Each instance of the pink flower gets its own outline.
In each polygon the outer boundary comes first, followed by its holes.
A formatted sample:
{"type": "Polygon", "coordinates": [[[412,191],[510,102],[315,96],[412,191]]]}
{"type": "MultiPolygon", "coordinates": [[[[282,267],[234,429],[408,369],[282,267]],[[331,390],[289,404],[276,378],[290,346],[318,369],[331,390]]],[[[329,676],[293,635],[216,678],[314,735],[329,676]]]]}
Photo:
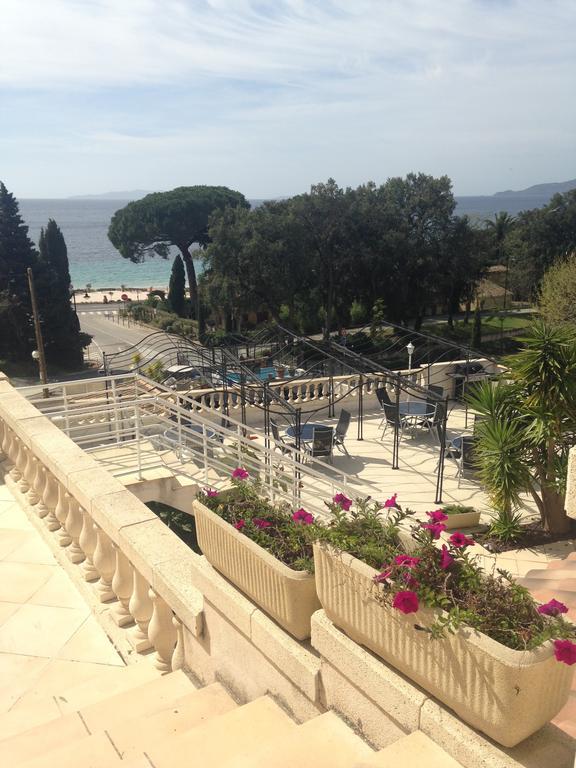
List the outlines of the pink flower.
{"type": "Polygon", "coordinates": [[[248,479],[249,475],[249,474],[244,468],[240,467],[237,467],[232,473],[232,477],[233,479],[244,480],[248,479]]]}
{"type": "Polygon", "coordinates": [[[475,541],[471,538],[467,537],[462,533],[460,532],[455,532],[450,536],[449,541],[454,547],[460,548],[464,548],[468,546],[474,545],[475,541]]]}
{"type": "Polygon", "coordinates": [[[219,492],[216,490],[208,488],[205,488],[204,491],[205,495],[210,498],[211,497],[215,497],[219,495],[219,492]]]}
{"type": "Polygon", "coordinates": [[[333,502],[341,507],[345,511],[349,511],[352,505],[352,500],[347,497],[341,493],[337,493],[333,498],[333,502]]]}
{"type": "Polygon", "coordinates": [[[253,518],[253,522],[256,527],[260,529],[264,529],[272,526],[272,523],[263,519],[257,518],[253,518]]]}
{"type": "Polygon", "coordinates": [[[409,568],[414,568],[421,560],[421,558],[415,557],[410,556],[405,554],[395,556],[394,560],[395,564],[409,568]]]}
{"type": "Polygon", "coordinates": [[[383,507],[386,508],[392,508],[397,507],[397,493],[395,493],[388,499],[384,502],[383,507]]]}
{"type": "Polygon", "coordinates": [[[555,617],[568,612],[568,607],[561,602],[555,599],[551,599],[548,603],[539,605],[537,609],[539,613],[546,615],[555,617]]]}
{"type": "MultiPolygon", "coordinates": [[[[391,574],[391,570],[388,568],[389,569],[382,570],[382,572],[373,577],[373,581],[376,583],[383,583],[389,578],[391,574]]],[[[383,569],[385,568],[383,565],[383,569]]]]}
{"type": "Polygon", "coordinates": [[[555,658],[559,661],[569,665],[576,664],[576,643],[566,639],[566,640],[554,640],[555,658]]]}
{"type": "Polygon", "coordinates": [[[241,530],[245,527],[245,523],[246,524],[244,519],[240,519],[234,524],[234,528],[236,528],[237,530],[241,530]]]}
{"type": "Polygon", "coordinates": [[[292,514],[292,520],[297,523],[301,523],[307,525],[311,525],[314,521],[313,515],[302,508],[301,508],[292,514]]]}
{"type": "Polygon", "coordinates": [[[433,539],[439,539],[441,533],[446,530],[446,526],[442,523],[425,523],[421,525],[424,529],[428,530],[431,535],[433,539]]]}
{"type": "Polygon", "coordinates": [[[448,515],[444,513],[442,509],[438,509],[434,511],[426,513],[430,519],[431,522],[436,523],[440,523],[448,519],[448,515]]]}
{"type": "Polygon", "coordinates": [[[406,585],[412,589],[418,587],[418,580],[408,571],[402,572],[402,580],[406,585]]]}
{"type": "Polygon", "coordinates": [[[405,614],[409,614],[417,611],[419,607],[418,595],[412,591],[399,591],[394,597],[392,605],[395,608],[405,614]]]}
{"type": "Polygon", "coordinates": [[[446,545],[442,545],[442,548],[440,556],[440,565],[441,569],[446,570],[451,566],[455,559],[449,554],[448,549],[446,545]]]}

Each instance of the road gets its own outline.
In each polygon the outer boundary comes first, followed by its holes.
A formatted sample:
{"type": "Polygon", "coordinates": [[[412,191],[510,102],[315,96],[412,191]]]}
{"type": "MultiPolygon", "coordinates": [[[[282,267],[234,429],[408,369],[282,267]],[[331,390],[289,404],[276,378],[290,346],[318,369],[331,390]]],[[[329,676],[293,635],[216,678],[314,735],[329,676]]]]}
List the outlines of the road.
{"type": "Polygon", "coordinates": [[[137,343],[152,333],[152,329],[134,324],[131,320],[128,325],[128,320],[119,318],[117,309],[112,309],[102,304],[100,305],[78,306],[77,311],[82,331],[93,336],[93,341],[104,353],[111,353],[119,351],[137,343]]]}

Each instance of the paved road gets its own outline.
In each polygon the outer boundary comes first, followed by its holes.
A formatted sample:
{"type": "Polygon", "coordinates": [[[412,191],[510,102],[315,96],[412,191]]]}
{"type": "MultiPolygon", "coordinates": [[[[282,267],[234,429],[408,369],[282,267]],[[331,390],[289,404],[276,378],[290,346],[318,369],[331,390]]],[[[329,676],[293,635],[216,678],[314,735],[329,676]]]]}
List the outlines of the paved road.
{"type": "Polygon", "coordinates": [[[118,316],[117,311],[106,309],[106,305],[101,305],[101,309],[92,308],[84,310],[78,307],[78,316],[80,321],[81,329],[93,336],[93,340],[105,353],[117,352],[139,342],[153,332],[150,328],[146,328],[127,321],[123,322],[118,316]]]}

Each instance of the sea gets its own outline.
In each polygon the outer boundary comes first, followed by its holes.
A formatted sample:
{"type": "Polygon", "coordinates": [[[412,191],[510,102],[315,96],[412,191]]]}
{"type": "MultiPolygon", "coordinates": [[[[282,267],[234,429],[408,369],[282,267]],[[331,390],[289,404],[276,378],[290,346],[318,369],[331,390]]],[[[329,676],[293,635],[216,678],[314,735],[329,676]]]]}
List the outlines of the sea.
{"type": "MultiPolygon", "coordinates": [[[[55,219],[62,231],[67,244],[72,284],[77,288],[84,288],[89,284],[93,289],[128,288],[165,288],[168,283],[173,259],[177,251],[173,248],[168,260],[158,256],[147,257],[143,263],[135,264],[124,258],[114,248],[108,239],[107,232],[113,214],[127,204],[128,200],[92,199],[21,199],[19,203],[22,217],[28,226],[31,239],[37,244],[41,228],[46,226],[49,218],[55,219]]],[[[531,208],[541,207],[549,201],[549,197],[525,196],[509,197],[481,196],[457,197],[457,215],[469,214],[473,219],[492,218],[496,212],[506,211],[512,215],[531,208]]],[[[198,273],[202,271],[202,261],[194,260],[198,273]]]]}

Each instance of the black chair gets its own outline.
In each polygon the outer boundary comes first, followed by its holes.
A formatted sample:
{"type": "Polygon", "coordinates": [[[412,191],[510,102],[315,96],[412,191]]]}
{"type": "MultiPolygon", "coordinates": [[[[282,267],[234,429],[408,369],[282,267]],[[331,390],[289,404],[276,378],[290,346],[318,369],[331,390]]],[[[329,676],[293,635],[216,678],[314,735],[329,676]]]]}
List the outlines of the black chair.
{"type": "Polygon", "coordinates": [[[477,440],[472,436],[467,436],[462,437],[460,457],[457,461],[458,467],[458,487],[460,487],[461,480],[466,472],[472,473],[476,471],[477,468],[474,456],[474,447],[477,440]]]}
{"type": "MultiPolygon", "coordinates": [[[[378,387],[375,392],[377,398],[381,409],[383,411],[385,410],[384,405],[393,406],[393,404],[389,396],[385,387],[378,387]]],[[[379,424],[379,428],[382,428],[382,426],[386,420],[385,416],[379,424]]]]}
{"type": "Polygon", "coordinates": [[[384,427],[381,438],[383,438],[389,425],[396,429],[397,426],[401,438],[402,432],[406,425],[406,421],[402,415],[398,412],[397,406],[391,403],[389,404],[384,403],[383,407],[384,413],[384,427]]]}
{"type": "Polygon", "coordinates": [[[281,452],[284,455],[290,452],[291,448],[296,446],[292,444],[287,444],[280,434],[278,426],[275,421],[271,419],[270,424],[272,434],[275,445],[281,452]]]}
{"type": "Polygon", "coordinates": [[[348,455],[348,452],[344,443],[345,437],[349,428],[351,419],[351,414],[343,408],[340,413],[339,418],[334,435],[334,445],[348,455]]]}
{"type": "Polygon", "coordinates": [[[334,440],[334,428],[325,426],[317,426],[313,428],[313,435],[311,443],[307,444],[306,449],[307,453],[314,458],[328,458],[332,464],[332,455],[334,440]]]}
{"type": "Polygon", "coordinates": [[[444,389],[442,386],[434,385],[428,385],[427,388],[428,391],[436,395],[441,398],[443,398],[444,394],[444,389]]]}

